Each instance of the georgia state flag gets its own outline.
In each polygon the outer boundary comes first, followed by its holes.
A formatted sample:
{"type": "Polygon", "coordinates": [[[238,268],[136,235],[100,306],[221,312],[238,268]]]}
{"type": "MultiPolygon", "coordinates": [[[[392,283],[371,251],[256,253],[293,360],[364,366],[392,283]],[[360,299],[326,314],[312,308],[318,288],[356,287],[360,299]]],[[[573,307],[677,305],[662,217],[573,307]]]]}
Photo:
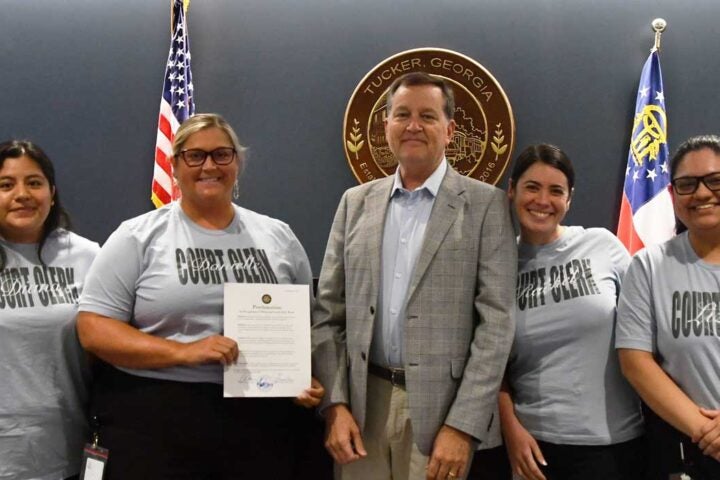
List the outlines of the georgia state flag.
{"type": "Polygon", "coordinates": [[[624,186],[617,236],[626,247],[631,254],[647,246],[664,242],[675,234],[675,221],[671,199],[668,187],[670,181],[667,139],[667,121],[660,65],[657,50],[652,50],[644,66],[639,84],[624,186]]]}

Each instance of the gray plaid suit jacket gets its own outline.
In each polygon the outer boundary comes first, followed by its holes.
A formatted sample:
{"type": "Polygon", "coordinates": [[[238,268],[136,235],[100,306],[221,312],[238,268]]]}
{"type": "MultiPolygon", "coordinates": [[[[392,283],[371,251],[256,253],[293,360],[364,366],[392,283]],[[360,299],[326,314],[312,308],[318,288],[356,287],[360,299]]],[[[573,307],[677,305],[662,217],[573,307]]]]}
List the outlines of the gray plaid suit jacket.
{"type": "MultiPolygon", "coordinates": [[[[504,192],[481,182],[467,178],[448,168],[434,204],[408,293],[404,343],[407,392],[415,443],[425,455],[430,454],[436,434],[443,423],[456,428],[481,441],[486,438],[514,333],[514,324],[511,314],[514,298],[517,262],[516,244],[504,192]]],[[[333,404],[347,403],[362,430],[365,420],[369,353],[379,292],[383,229],[393,178],[389,177],[349,189],[343,196],[335,215],[323,263],[313,315],[313,372],[327,390],[321,409],[333,404]]]]}

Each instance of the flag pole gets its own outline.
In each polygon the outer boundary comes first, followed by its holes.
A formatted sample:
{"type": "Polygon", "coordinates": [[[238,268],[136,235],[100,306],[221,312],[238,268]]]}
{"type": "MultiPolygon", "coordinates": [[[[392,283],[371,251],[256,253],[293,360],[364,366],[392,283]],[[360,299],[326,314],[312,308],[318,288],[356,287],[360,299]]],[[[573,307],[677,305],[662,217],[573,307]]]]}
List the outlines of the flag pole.
{"type": "Polygon", "coordinates": [[[651,23],[652,28],[655,33],[654,44],[654,48],[650,51],[660,51],[661,40],[661,36],[667,26],[667,22],[661,18],[655,18],[651,23]]]}
{"type": "Polygon", "coordinates": [[[174,34],[174,24],[175,20],[174,15],[174,0],[170,0],[170,36],[171,40],[174,34]]]}

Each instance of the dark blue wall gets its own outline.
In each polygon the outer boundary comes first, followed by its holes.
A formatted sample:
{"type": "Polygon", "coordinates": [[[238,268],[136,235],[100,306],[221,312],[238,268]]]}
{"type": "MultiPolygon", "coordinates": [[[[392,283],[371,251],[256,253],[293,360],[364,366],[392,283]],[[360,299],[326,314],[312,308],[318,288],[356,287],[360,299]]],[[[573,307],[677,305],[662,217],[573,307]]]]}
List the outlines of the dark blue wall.
{"type": "MultiPolygon", "coordinates": [[[[720,6],[714,1],[524,0],[362,0],[192,0],[189,16],[197,110],[223,113],[251,149],[240,204],[289,222],[308,250],[314,270],[318,272],[334,209],[343,190],[355,184],[342,151],[342,120],[347,101],[359,80],[382,59],[403,50],[420,47],[441,47],[458,51],[482,63],[503,85],[516,115],[517,149],[532,142],[549,141],[563,146],[578,165],[579,177],[568,223],[615,228],[635,96],[641,68],[654,39],[649,22],[660,15],[668,21],[661,58],[664,76],[671,149],[690,134],[718,131],[720,111],[717,92],[720,64],[714,53],[720,43],[720,6]]],[[[149,195],[159,98],[169,42],[169,1],[5,0],[0,4],[0,137],[27,137],[43,146],[58,165],[60,189],[80,233],[102,242],[121,221],[150,209],[149,195]]]]}

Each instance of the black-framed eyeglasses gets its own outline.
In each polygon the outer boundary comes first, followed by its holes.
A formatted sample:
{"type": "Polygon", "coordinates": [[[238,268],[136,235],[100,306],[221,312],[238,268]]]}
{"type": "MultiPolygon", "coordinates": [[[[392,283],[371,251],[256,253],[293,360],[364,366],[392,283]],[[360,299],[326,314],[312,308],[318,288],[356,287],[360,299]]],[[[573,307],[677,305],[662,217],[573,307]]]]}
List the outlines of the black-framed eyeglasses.
{"type": "Polygon", "coordinates": [[[703,176],[690,176],[678,177],[672,180],[671,183],[675,192],[680,195],[689,195],[696,192],[701,181],[710,191],[720,191],[720,172],[713,172],[703,176]]]}
{"type": "Polygon", "coordinates": [[[207,151],[202,149],[189,149],[180,151],[178,155],[182,158],[188,167],[199,167],[204,164],[208,156],[210,156],[215,164],[220,165],[227,165],[233,162],[236,152],[235,148],[229,147],[220,147],[211,151],[207,151]]]}

